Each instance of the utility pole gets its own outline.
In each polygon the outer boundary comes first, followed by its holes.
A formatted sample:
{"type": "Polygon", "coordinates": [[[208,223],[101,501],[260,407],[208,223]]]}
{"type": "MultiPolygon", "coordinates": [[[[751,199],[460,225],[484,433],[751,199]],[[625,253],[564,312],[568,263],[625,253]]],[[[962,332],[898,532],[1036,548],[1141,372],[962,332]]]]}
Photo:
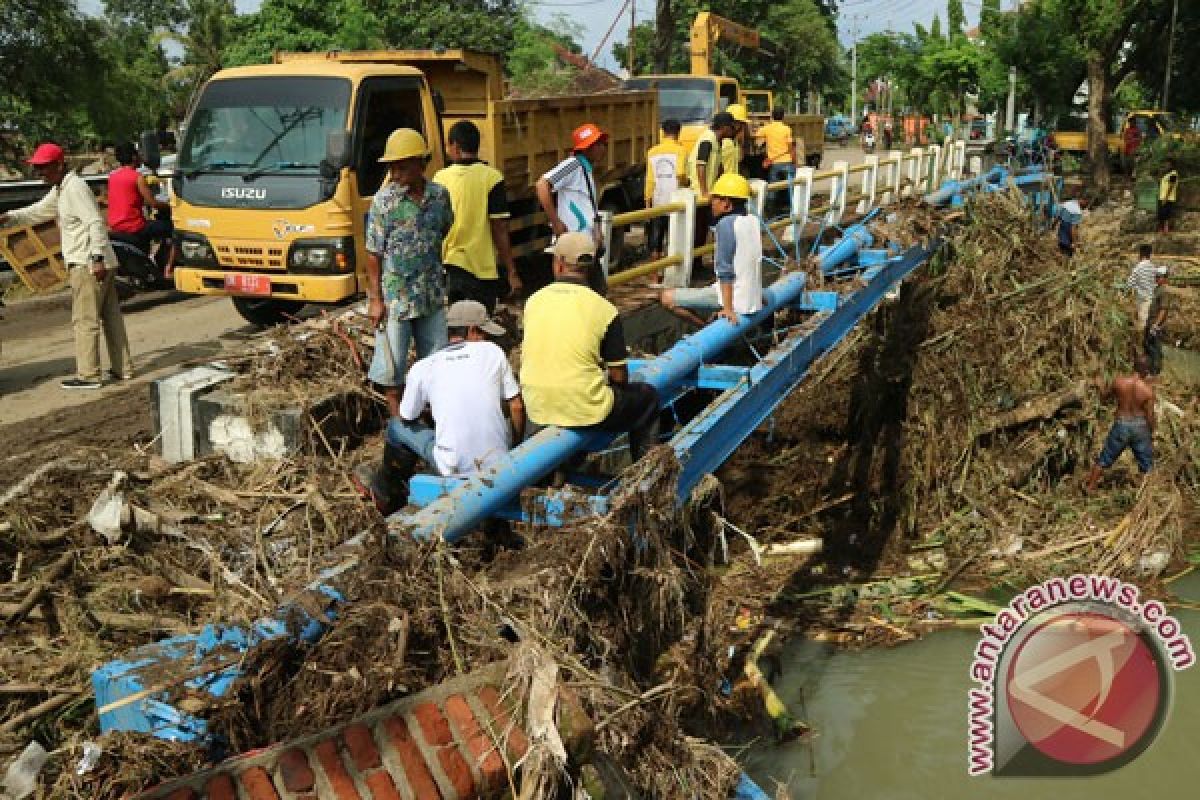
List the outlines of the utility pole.
{"type": "Polygon", "coordinates": [[[852,124],[858,125],[857,106],[857,49],[858,27],[858,15],[851,15],[852,26],[852,79],[851,112],[850,118],[852,124]]]}
{"type": "Polygon", "coordinates": [[[636,26],[636,0],[630,1],[630,28],[628,50],[628,71],[631,78],[635,76],[635,48],[636,26]]]}
{"type": "MultiPolygon", "coordinates": [[[[1015,130],[1015,96],[1017,77],[1017,71],[1015,66],[1009,66],[1009,90],[1006,109],[1005,129],[1006,133],[1013,134],[1015,130]]],[[[1020,4],[1020,0],[1013,0],[1013,35],[1015,40],[1018,32],[1018,20],[1020,4]]]]}
{"type": "Polygon", "coordinates": [[[1173,65],[1173,49],[1178,6],[1178,0],[1174,0],[1172,8],[1172,12],[1164,76],[1162,99],[1162,110],[1169,110],[1169,93],[1171,73],[1173,65]]]}

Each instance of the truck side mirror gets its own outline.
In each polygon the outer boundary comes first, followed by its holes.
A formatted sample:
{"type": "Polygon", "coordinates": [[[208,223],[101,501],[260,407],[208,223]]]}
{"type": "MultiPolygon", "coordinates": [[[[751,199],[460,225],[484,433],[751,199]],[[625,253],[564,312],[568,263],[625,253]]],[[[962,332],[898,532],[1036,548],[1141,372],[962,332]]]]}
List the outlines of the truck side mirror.
{"type": "Polygon", "coordinates": [[[432,98],[435,111],[440,115],[445,114],[445,100],[444,96],[440,90],[436,89],[432,91],[432,98]]]}
{"type": "Polygon", "coordinates": [[[346,131],[335,131],[327,134],[326,149],[324,160],[334,171],[339,170],[347,166],[350,160],[350,134],[346,131]]]}
{"type": "Polygon", "coordinates": [[[157,171],[161,164],[161,156],[157,131],[145,131],[140,135],[139,148],[142,162],[153,171],[157,171]]]}

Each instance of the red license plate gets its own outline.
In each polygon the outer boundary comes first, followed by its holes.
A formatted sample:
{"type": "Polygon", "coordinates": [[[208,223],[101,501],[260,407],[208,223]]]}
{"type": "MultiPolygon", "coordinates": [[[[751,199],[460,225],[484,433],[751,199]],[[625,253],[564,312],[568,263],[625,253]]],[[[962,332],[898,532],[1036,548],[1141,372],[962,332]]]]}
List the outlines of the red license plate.
{"type": "Polygon", "coordinates": [[[224,280],[225,290],[232,292],[242,294],[269,296],[271,292],[271,286],[270,277],[265,275],[235,274],[226,274],[224,280]]]}

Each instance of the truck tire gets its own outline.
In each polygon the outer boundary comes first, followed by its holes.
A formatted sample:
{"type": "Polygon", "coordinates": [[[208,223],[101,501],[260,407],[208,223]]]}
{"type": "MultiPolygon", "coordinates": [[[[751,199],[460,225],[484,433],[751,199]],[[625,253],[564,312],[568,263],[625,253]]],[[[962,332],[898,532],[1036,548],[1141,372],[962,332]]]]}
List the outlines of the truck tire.
{"type": "Polygon", "coordinates": [[[271,298],[231,297],[235,308],[242,317],[252,324],[262,327],[268,327],[289,322],[306,304],[300,301],[275,299],[271,298]]]}

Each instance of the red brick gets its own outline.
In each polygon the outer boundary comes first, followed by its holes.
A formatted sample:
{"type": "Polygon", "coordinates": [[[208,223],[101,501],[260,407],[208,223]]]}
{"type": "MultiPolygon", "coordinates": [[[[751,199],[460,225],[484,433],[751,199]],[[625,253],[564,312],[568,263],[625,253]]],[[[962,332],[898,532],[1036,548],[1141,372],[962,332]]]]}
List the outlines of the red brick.
{"type": "Polygon", "coordinates": [[[397,756],[408,782],[417,800],[441,800],[441,794],[403,718],[395,715],[384,720],[382,725],[389,741],[397,756]]]}
{"type": "Polygon", "coordinates": [[[474,796],[475,789],[474,780],[469,766],[455,745],[441,747],[438,751],[438,758],[443,770],[449,779],[458,798],[470,798],[474,796]]]}
{"type": "Polygon", "coordinates": [[[428,744],[432,747],[444,746],[453,742],[453,738],[447,721],[441,712],[433,702],[426,702],[413,709],[412,715],[416,720],[428,744]]]}
{"type": "Polygon", "coordinates": [[[208,782],[205,789],[207,800],[237,800],[237,795],[233,780],[227,773],[222,773],[212,777],[208,782]]]}
{"type": "Polygon", "coordinates": [[[336,800],[361,800],[359,793],[339,754],[336,739],[327,739],[314,747],[313,752],[331,787],[336,800]]]}
{"type": "Polygon", "coordinates": [[[182,787],[175,790],[166,796],[165,800],[195,800],[198,796],[194,790],[188,787],[182,787]]]}
{"type": "Polygon", "coordinates": [[[248,800],[281,800],[268,773],[262,767],[252,767],[239,775],[239,781],[248,800]]]}
{"type": "Polygon", "coordinates": [[[508,713],[503,706],[501,699],[496,689],[491,686],[484,686],[475,693],[494,720],[496,735],[507,731],[506,746],[510,759],[516,761],[523,757],[527,751],[529,746],[528,740],[524,732],[517,726],[512,724],[508,713]]]}
{"type": "Polygon", "coordinates": [[[280,756],[277,765],[282,783],[289,792],[296,793],[308,792],[312,791],[315,783],[315,778],[306,756],[302,750],[293,748],[285,752],[280,756]]]}
{"type": "Polygon", "coordinates": [[[477,720],[463,695],[454,695],[445,702],[446,715],[459,737],[465,744],[475,763],[479,767],[485,786],[494,788],[502,784],[506,776],[506,768],[492,737],[487,734],[477,720]]]}
{"type": "Polygon", "coordinates": [[[367,726],[360,723],[355,723],[347,727],[343,732],[343,738],[348,752],[356,768],[360,771],[365,772],[379,767],[382,763],[380,755],[370,730],[367,726]]]}
{"type": "MultiPolygon", "coordinates": [[[[380,769],[365,776],[364,780],[371,793],[372,800],[403,800],[397,790],[391,777],[387,771],[380,769]]],[[[418,800],[423,800],[422,796],[418,795],[418,800]]]]}

